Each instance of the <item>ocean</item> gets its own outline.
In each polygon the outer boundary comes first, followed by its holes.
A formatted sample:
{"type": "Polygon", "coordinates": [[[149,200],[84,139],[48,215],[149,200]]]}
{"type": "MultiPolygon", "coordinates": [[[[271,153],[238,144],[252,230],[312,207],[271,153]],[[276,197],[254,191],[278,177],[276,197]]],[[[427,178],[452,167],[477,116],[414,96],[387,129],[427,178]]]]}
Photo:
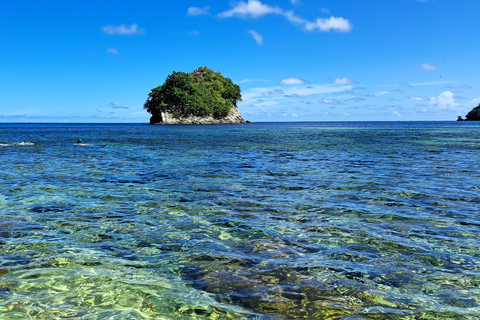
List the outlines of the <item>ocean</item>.
{"type": "Polygon", "coordinates": [[[184,126],[153,126],[142,124],[0,124],[0,319],[411,319],[480,319],[480,122],[446,122],[319,122],[184,126]],[[74,145],[81,138],[87,145],[74,145]]]}

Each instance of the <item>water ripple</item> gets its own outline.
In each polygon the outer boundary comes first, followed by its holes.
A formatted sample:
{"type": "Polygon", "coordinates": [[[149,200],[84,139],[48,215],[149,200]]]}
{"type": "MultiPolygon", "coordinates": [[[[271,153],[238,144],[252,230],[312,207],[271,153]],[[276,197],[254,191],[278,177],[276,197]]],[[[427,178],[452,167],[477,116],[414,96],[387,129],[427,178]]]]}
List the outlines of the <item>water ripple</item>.
{"type": "Polygon", "coordinates": [[[185,126],[21,124],[0,125],[1,168],[0,213],[0,310],[3,319],[106,319],[298,319],[475,319],[480,313],[480,243],[478,161],[480,135],[476,123],[367,123],[331,123],[265,124],[221,126],[185,126]],[[88,142],[88,146],[74,146],[79,137],[88,142]]]}

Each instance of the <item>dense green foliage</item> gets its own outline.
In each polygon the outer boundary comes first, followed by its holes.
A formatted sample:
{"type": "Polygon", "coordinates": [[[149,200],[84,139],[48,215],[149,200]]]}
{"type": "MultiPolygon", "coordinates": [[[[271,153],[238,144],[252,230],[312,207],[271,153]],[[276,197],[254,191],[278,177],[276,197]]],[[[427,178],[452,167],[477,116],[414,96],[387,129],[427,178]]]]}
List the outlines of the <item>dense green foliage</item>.
{"type": "Polygon", "coordinates": [[[206,67],[201,67],[196,70],[188,73],[182,72],[174,72],[168,76],[164,84],[152,89],[147,100],[143,106],[152,116],[151,123],[157,121],[160,117],[160,112],[170,112],[175,118],[186,117],[191,115],[198,116],[212,115],[216,118],[225,117],[229,112],[232,106],[236,106],[237,100],[241,100],[241,94],[240,87],[227,78],[216,72],[206,67]]]}
{"type": "Polygon", "coordinates": [[[479,121],[480,119],[480,103],[478,106],[474,108],[465,116],[465,120],[468,121],[479,121]]]}

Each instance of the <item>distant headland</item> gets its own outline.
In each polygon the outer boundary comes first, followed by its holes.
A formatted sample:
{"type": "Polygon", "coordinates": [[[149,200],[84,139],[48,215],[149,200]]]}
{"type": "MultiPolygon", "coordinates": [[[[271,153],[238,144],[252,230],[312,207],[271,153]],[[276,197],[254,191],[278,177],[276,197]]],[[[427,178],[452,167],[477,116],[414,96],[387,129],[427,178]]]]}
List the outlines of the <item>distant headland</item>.
{"type": "Polygon", "coordinates": [[[174,72],[168,76],[164,84],[152,89],[144,105],[144,109],[152,115],[150,119],[150,124],[226,124],[251,123],[244,119],[237,107],[237,101],[241,101],[241,91],[239,86],[233,83],[231,79],[224,77],[220,72],[216,72],[206,67],[200,67],[192,72],[174,72]]]}
{"type": "Polygon", "coordinates": [[[471,110],[465,117],[465,119],[462,118],[462,116],[458,116],[457,121],[480,121],[480,103],[479,105],[471,110]]]}

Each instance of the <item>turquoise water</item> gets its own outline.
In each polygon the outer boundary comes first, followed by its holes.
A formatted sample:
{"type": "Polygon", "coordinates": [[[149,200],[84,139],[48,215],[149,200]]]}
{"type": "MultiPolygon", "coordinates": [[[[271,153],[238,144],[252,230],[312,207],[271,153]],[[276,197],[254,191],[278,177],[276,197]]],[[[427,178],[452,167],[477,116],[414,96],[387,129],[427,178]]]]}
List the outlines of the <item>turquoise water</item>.
{"type": "Polygon", "coordinates": [[[362,123],[263,123],[247,125],[203,126],[152,126],[137,124],[0,124],[0,319],[408,319],[478,319],[480,312],[480,176],[478,162],[480,158],[480,122],[366,122],[362,123]],[[86,146],[73,145],[80,137],[86,146]]]}

